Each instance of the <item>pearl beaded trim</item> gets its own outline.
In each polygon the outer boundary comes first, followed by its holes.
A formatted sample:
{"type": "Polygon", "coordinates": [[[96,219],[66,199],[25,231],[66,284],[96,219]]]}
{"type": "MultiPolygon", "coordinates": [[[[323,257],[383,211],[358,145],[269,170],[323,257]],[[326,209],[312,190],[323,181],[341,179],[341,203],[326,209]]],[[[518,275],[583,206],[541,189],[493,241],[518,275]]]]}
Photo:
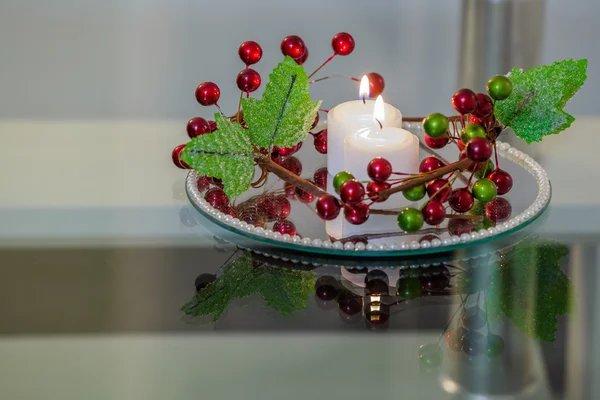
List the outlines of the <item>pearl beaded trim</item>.
{"type": "MultiPolygon", "coordinates": [[[[440,240],[440,239],[385,244],[344,243],[298,236],[283,235],[268,229],[254,226],[225,214],[213,208],[197,190],[197,182],[198,176],[195,171],[190,171],[186,180],[186,189],[189,199],[201,212],[219,223],[231,227],[247,236],[265,241],[266,240],[279,247],[283,242],[287,248],[293,247],[300,251],[312,248],[320,248],[322,253],[346,253],[350,254],[394,251],[399,255],[404,251],[413,251],[421,249],[436,249],[436,251],[448,251],[447,247],[479,241],[513,229],[538,215],[549,204],[551,193],[550,183],[546,172],[536,161],[526,154],[512,147],[509,144],[497,141],[498,156],[510,160],[523,167],[535,178],[538,188],[538,193],[535,201],[522,213],[504,222],[493,227],[468,234],[456,235],[440,240]]],[[[417,128],[420,123],[404,123],[404,128],[409,130],[417,128]]]]}

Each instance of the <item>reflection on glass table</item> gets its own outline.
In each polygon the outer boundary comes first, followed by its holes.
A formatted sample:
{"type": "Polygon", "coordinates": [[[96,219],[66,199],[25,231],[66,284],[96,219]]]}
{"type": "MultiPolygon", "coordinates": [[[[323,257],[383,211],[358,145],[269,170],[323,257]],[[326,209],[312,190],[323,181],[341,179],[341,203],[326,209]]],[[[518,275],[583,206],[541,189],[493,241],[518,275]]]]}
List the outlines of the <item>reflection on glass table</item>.
{"type": "MultiPolygon", "coordinates": [[[[443,390],[452,393],[473,393],[489,395],[541,393],[540,373],[532,365],[533,339],[553,343],[558,327],[558,317],[569,313],[573,306],[571,282],[559,265],[568,252],[566,247],[554,241],[530,237],[508,248],[465,260],[447,254],[447,259],[430,264],[424,259],[417,265],[392,266],[392,260],[386,265],[376,262],[365,262],[363,266],[344,266],[344,260],[330,260],[330,264],[299,262],[282,253],[270,254],[239,250],[214,274],[201,273],[195,281],[196,294],[182,308],[190,323],[211,324],[226,318],[229,310],[246,306],[244,299],[261,298],[267,308],[291,324],[297,316],[307,324],[311,324],[301,312],[314,302],[329,318],[341,318],[348,330],[365,329],[378,332],[391,330],[422,329],[429,318],[443,320],[445,324],[428,327],[439,332],[438,339],[414,348],[415,361],[423,371],[440,374],[443,390]],[[404,316],[416,312],[419,316],[416,327],[404,316]],[[441,307],[449,311],[444,319],[439,316],[441,307]]],[[[233,322],[236,329],[245,329],[243,318],[233,322]]]]}

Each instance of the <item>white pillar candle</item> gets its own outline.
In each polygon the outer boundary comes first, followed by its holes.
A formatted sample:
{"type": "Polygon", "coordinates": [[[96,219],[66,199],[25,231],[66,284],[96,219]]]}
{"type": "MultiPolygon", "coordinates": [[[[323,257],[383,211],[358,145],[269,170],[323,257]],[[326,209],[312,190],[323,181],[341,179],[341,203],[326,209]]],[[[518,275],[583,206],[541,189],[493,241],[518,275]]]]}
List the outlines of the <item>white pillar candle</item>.
{"type": "MultiPolygon", "coordinates": [[[[408,174],[418,174],[419,158],[419,141],[417,137],[408,131],[400,128],[379,125],[387,118],[383,111],[385,106],[380,95],[377,99],[371,125],[360,129],[353,135],[346,138],[344,145],[344,170],[348,171],[354,175],[358,181],[370,181],[367,171],[367,166],[372,159],[379,157],[385,158],[391,163],[393,171],[408,174]]],[[[390,209],[406,206],[407,202],[401,194],[395,194],[386,201],[377,204],[377,208],[384,209],[390,209]]],[[[405,175],[392,175],[392,178],[401,178],[405,175]]]]}
{"type": "MultiPolygon", "coordinates": [[[[343,103],[331,109],[328,113],[327,119],[328,139],[328,148],[327,163],[328,171],[333,175],[344,170],[344,142],[347,137],[352,135],[361,129],[366,127],[370,127],[374,124],[373,116],[375,105],[375,101],[371,100],[357,100],[343,103]]],[[[402,124],[402,114],[398,109],[388,104],[384,104],[384,111],[386,118],[382,123],[384,127],[396,127],[401,128],[402,124]]],[[[369,83],[366,76],[361,80],[360,97],[364,99],[369,96],[369,83]]]]}

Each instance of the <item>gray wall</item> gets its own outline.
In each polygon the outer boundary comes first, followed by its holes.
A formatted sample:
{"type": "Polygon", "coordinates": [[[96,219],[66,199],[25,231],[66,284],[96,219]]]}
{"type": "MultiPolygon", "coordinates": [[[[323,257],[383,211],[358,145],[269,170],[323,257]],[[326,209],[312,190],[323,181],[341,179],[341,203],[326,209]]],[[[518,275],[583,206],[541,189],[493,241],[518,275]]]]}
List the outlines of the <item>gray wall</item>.
{"type": "MultiPolygon", "coordinates": [[[[236,74],[243,67],[237,56],[237,47],[242,41],[251,39],[261,42],[266,54],[256,69],[265,77],[281,56],[278,45],[283,36],[294,33],[302,36],[310,49],[309,71],[330,54],[330,37],[338,31],[349,31],[356,37],[357,49],[351,56],[334,60],[325,72],[358,75],[374,70],[383,74],[387,81],[386,99],[401,108],[405,115],[423,114],[434,110],[449,111],[449,97],[457,87],[461,0],[377,0],[301,0],[293,1],[271,0],[175,0],[0,0],[0,118],[174,118],[183,120],[194,115],[210,116],[214,109],[201,109],[192,97],[195,86],[203,80],[215,80],[223,90],[222,107],[232,111],[237,103],[236,74]]],[[[600,0],[547,0],[543,56],[544,62],[573,57],[590,59],[588,84],[568,108],[575,114],[600,114],[600,102],[591,96],[600,91],[600,23],[600,0]]],[[[326,108],[356,96],[356,88],[347,81],[333,80],[315,87],[314,96],[323,99],[326,108]]]]}

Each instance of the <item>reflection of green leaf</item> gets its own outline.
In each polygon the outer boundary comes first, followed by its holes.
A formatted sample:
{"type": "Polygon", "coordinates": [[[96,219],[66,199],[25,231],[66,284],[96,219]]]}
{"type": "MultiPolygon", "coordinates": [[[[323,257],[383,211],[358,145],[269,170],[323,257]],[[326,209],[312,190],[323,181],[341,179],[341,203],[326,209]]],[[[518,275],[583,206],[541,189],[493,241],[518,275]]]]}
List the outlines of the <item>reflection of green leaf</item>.
{"type": "Polygon", "coordinates": [[[225,267],[216,281],[203,289],[189,302],[181,308],[188,316],[197,316],[212,315],[215,321],[220,318],[230,303],[236,299],[245,298],[257,293],[262,295],[268,306],[284,315],[306,307],[308,297],[314,287],[314,273],[310,271],[301,271],[272,267],[263,266],[253,267],[251,254],[246,253],[225,267]]]}
{"type": "Polygon", "coordinates": [[[253,148],[242,126],[238,123],[233,123],[220,114],[215,114],[218,130],[212,133],[198,136],[187,144],[181,158],[200,174],[222,179],[225,193],[230,197],[237,197],[249,188],[255,170],[253,148]]]}
{"type": "Polygon", "coordinates": [[[284,147],[290,147],[305,139],[314,121],[321,101],[311,103],[308,79],[303,67],[297,64],[293,59],[288,56],[277,66],[269,76],[270,80],[265,89],[262,100],[254,98],[243,99],[242,103],[245,121],[248,126],[252,143],[261,148],[284,147]]]}
{"type": "Polygon", "coordinates": [[[515,325],[525,333],[534,338],[550,341],[554,340],[557,327],[557,316],[566,314],[569,310],[571,290],[571,284],[569,278],[559,267],[559,260],[567,255],[568,251],[566,247],[558,243],[539,239],[529,239],[520,243],[502,257],[497,269],[492,273],[486,293],[486,304],[489,317],[493,319],[503,314],[510,318],[515,325]]]}
{"type": "Polygon", "coordinates": [[[549,65],[533,68],[525,72],[521,69],[516,68],[508,75],[514,87],[511,94],[506,100],[497,102],[494,109],[495,118],[504,125],[513,129],[516,135],[527,141],[528,143],[541,141],[544,136],[557,133],[569,127],[575,118],[562,110],[566,104],[582,86],[586,78],[587,60],[566,60],[549,65]]]}

